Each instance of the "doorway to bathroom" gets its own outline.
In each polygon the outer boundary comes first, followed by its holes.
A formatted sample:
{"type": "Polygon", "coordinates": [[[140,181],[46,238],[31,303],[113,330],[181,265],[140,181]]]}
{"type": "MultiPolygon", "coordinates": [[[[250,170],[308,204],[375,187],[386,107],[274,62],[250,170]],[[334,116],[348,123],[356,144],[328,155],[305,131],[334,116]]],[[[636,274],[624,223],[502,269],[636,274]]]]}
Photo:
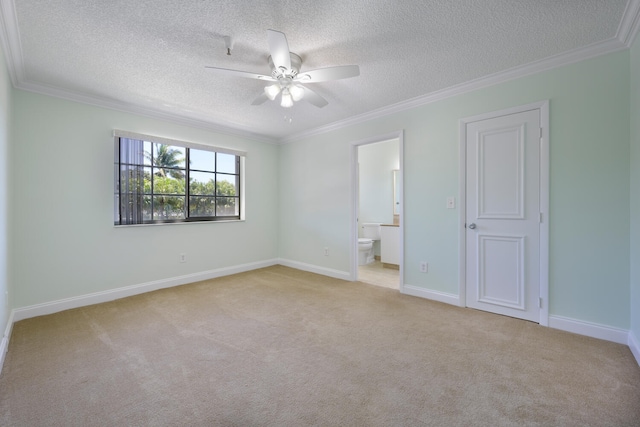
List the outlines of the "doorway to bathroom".
{"type": "Polygon", "coordinates": [[[352,143],[352,192],[353,196],[352,241],[352,261],[351,274],[353,279],[365,283],[395,289],[402,290],[403,264],[403,175],[402,171],[403,135],[401,131],[352,143]]]}

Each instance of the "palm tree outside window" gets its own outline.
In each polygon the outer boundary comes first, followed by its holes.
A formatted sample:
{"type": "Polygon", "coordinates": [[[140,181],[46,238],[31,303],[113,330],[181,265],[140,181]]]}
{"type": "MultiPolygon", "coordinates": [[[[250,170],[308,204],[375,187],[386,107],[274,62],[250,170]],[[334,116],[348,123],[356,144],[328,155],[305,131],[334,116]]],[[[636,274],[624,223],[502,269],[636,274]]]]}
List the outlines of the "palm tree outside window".
{"type": "Polygon", "coordinates": [[[208,150],[120,137],[116,139],[116,204],[115,225],[125,225],[151,223],[240,219],[240,156],[208,150]]]}

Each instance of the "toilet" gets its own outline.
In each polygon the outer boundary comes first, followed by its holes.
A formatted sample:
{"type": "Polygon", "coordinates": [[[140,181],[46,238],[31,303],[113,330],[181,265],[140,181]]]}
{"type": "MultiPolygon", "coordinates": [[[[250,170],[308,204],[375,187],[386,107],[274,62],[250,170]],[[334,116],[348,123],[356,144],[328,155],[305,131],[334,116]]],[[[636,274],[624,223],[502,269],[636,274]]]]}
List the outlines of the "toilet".
{"type": "Polygon", "coordinates": [[[370,263],[374,261],[373,250],[373,240],[365,238],[358,238],[358,265],[365,265],[370,263]]]}
{"type": "Polygon", "coordinates": [[[358,265],[365,265],[374,262],[374,252],[373,248],[375,240],[380,240],[380,231],[381,223],[363,223],[362,228],[362,237],[358,238],[358,265]]]}

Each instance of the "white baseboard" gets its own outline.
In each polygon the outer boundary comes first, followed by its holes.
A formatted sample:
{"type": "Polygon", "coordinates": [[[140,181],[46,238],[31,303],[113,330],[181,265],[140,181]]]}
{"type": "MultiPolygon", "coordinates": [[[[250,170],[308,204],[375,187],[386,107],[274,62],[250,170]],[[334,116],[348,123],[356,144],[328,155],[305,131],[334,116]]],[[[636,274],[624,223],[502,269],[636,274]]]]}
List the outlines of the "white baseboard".
{"type": "MultiPolygon", "coordinates": [[[[161,289],[244,272],[280,264],[288,267],[349,281],[352,280],[350,273],[284,259],[270,260],[217,269],[134,285],[25,307],[11,310],[4,333],[0,342],[0,373],[2,368],[9,343],[14,322],[33,317],[50,314],[65,310],[109,301],[161,289]]],[[[622,344],[628,345],[640,366],[640,345],[637,339],[631,331],[611,327],[564,317],[549,315],[549,327],[622,344]]],[[[459,306],[460,300],[458,295],[430,290],[411,285],[401,285],[401,293],[459,306]]]]}
{"type": "Polygon", "coordinates": [[[281,258],[277,260],[277,263],[284,266],[331,277],[344,280],[351,281],[353,280],[351,276],[350,272],[341,271],[304,263],[296,261],[281,258]]]}
{"type": "Polygon", "coordinates": [[[629,331],[628,335],[628,339],[627,343],[638,364],[639,366],[640,364],[640,344],[638,340],[632,331],[629,331]]]}
{"type": "Polygon", "coordinates": [[[425,289],[417,286],[405,284],[401,286],[401,293],[413,296],[421,297],[427,299],[445,303],[457,306],[460,304],[459,296],[455,294],[451,294],[442,292],[425,289]]]}
{"type": "Polygon", "coordinates": [[[271,266],[278,264],[277,259],[269,260],[216,269],[202,272],[144,283],[110,290],[83,295],[25,307],[20,308],[13,310],[13,321],[19,321],[28,318],[50,314],[66,310],[110,301],[157,290],[239,273],[271,266]]]}
{"type": "Polygon", "coordinates": [[[0,373],[2,369],[7,351],[8,351],[8,347],[14,321],[14,310],[12,310],[8,318],[6,327],[0,343],[0,373]]]}
{"type": "Polygon", "coordinates": [[[629,331],[604,325],[553,315],[549,315],[549,327],[591,337],[627,345],[629,339],[629,331]]]}

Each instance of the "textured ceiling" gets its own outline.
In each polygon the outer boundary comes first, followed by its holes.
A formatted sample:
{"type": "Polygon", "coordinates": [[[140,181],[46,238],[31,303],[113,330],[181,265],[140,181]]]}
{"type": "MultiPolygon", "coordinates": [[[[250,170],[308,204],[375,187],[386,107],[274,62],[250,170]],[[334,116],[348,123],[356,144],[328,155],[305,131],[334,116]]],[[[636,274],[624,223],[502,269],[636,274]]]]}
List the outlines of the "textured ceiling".
{"type": "MultiPolygon", "coordinates": [[[[1,0],[10,71],[17,87],[136,111],[167,114],[209,126],[229,128],[233,132],[259,135],[276,141],[392,106],[476,79],[618,38],[628,0],[417,0],[413,1],[381,0],[221,0],[185,0],[1,0]],[[271,101],[256,107],[250,104],[265,86],[261,81],[221,74],[205,69],[205,65],[269,74],[267,28],[285,32],[291,51],[303,57],[302,70],[354,64],[360,65],[360,77],[309,85],[330,102],[322,110],[301,100],[288,110],[271,101]],[[232,56],[227,56],[223,36],[231,36],[233,44],[232,56]]],[[[631,0],[631,10],[637,9],[637,0],[631,0]]]]}

